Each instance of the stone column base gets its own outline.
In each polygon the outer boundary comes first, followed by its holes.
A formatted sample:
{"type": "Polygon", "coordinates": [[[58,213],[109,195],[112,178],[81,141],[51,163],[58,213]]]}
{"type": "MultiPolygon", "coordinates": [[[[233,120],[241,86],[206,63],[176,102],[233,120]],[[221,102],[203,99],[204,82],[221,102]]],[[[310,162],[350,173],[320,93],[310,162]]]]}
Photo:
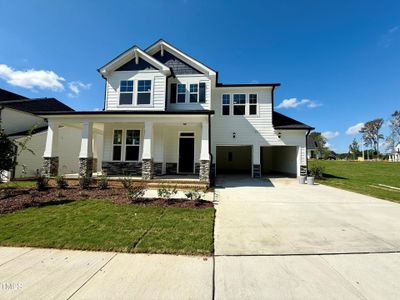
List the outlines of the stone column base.
{"type": "Polygon", "coordinates": [[[59,161],[59,157],[45,157],[43,158],[43,162],[42,175],[43,175],[47,177],[56,176],[58,175],[59,161]]]}
{"type": "Polygon", "coordinates": [[[253,178],[261,178],[261,168],[260,164],[253,164],[253,178]]]}
{"type": "Polygon", "coordinates": [[[93,173],[93,158],[89,157],[91,158],[79,158],[79,175],[82,176],[87,176],[91,177],[93,173]]]}
{"type": "Polygon", "coordinates": [[[154,167],[153,160],[151,159],[142,159],[142,179],[145,180],[150,180],[153,178],[154,174],[154,167]]]}
{"type": "Polygon", "coordinates": [[[95,173],[99,170],[97,170],[97,165],[98,159],[97,158],[93,158],[93,168],[92,166],[93,173],[95,173]]]}
{"type": "Polygon", "coordinates": [[[209,179],[210,173],[210,161],[208,160],[200,160],[199,177],[200,181],[204,181],[209,182],[210,178],[209,179]]]}

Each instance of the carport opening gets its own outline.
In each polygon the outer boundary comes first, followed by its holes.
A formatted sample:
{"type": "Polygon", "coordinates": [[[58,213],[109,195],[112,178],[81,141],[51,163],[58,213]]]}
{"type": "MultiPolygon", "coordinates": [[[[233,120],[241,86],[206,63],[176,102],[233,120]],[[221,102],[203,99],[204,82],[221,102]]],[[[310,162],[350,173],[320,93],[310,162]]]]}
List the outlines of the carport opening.
{"type": "Polygon", "coordinates": [[[298,148],[295,146],[270,146],[268,147],[261,147],[261,169],[262,175],[269,176],[281,176],[296,177],[297,173],[297,154],[298,148]]]}
{"type": "Polygon", "coordinates": [[[251,176],[252,164],[252,146],[217,146],[216,151],[216,170],[217,174],[245,174],[251,176]]]}

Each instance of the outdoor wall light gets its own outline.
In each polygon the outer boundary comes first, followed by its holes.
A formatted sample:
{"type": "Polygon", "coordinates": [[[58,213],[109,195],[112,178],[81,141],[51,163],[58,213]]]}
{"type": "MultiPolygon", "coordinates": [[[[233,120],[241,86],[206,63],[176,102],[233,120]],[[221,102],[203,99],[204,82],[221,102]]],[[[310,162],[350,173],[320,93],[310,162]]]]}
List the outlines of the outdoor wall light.
{"type": "Polygon", "coordinates": [[[235,140],[236,136],[236,132],[233,132],[232,135],[232,136],[235,140]]]}
{"type": "Polygon", "coordinates": [[[186,124],[188,123],[183,123],[184,126],[188,125],[186,124]]]}
{"type": "Polygon", "coordinates": [[[281,138],[281,132],[278,132],[278,138],[281,138]]]}

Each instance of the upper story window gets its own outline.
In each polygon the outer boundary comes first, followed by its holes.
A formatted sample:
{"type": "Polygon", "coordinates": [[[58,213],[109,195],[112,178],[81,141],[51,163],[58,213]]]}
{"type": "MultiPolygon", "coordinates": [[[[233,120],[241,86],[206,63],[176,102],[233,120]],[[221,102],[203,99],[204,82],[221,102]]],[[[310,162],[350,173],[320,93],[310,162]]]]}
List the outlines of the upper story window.
{"type": "Polygon", "coordinates": [[[137,97],[137,103],[138,105],[145,104],[150,104],[151,102],[151,80],[138,80],[137,97]]]}
{"type": "Polygon", "coordinates": [[[185,103],[186,101],[186,84],[177,84],[177,102],[180,103],[185,103]]]}
{"type": "Polygon", "coordinates": [[[190,97],[189,99],[191,103],[195,103],[198,102],[198,84],[190,84],[190,97]]]}
{"type": "Polygon", "coordinates": [[[257,115],[257,94],[250,94],[249,97],[249,114],[252,115],[257,115]]]}
{"type": "Polygon", "coordinates": [[[222,115],[230,115],[230,94],[223,94],[222,97],[222,115]]]}
{"type": "Polygon", "coordinates": [[[244,94],[234,94],[233,97],[233,114],[236,115],[245,115],[246,107],[246,95],[244,94]]]}
{"type": "Polygon", "coordinates": [[[120,82],[120,93],[119,104],[122,105],[132,105],[133,103],[133,81],[131,80],[124,80],[120,82]]]}

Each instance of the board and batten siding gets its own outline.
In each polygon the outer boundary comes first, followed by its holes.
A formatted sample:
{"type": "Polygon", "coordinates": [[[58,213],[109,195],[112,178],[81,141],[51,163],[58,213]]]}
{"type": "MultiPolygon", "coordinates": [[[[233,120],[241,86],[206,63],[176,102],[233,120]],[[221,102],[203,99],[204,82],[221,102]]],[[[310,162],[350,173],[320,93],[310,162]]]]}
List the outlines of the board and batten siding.
{"type": "Polygon", "coordinates": [[[161,111],[165,110],[165,100],[166,76],[157,70],[147,70],[143,71],[116,71],[107,76],[105,110],[157,110],[161,111]],[[135,105],[137,89],[137,80],[152,80],[151,105],[135,105]],[[119,105],[119,88],[121,80],[134,80],[133,105],[119,105]]]}

